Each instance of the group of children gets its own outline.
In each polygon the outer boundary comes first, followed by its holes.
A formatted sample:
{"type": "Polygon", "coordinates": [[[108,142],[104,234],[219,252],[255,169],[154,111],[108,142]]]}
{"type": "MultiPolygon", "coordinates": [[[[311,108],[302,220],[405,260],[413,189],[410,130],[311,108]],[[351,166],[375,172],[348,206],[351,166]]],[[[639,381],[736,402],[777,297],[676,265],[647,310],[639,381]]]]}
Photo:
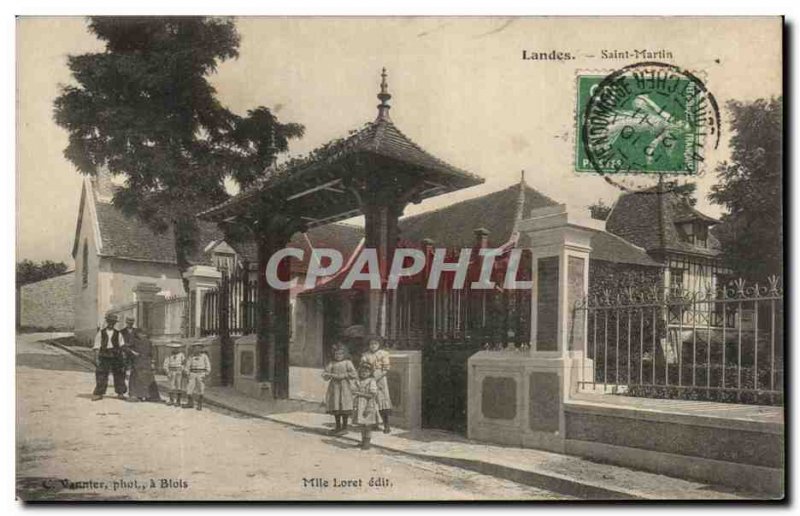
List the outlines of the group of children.
{"type": "Polygon", "coordinates": [[[208,355],[204,353],[202,344],[193,344],[190,349],[190,356],[186,357],[182,350],[184,346],[178,342],[167,344],[172,353],[164,359],[163,369],[168,378],[169,388],[167,405],[173,405],[178,407],[202,409],[203,399],[205,388],[205,380],[212,370],[208,355]],[[187,405],[181,405],[181,398],[185,391],[187,398],[187,405]]]}
{"type": "Polygon", "coordinates": [[[390,368],[389,353],[381,348],[382,342],[379,337],[371,336],[367,338],[367,350],[361,355],[358,370],[347,356],[347,348],[342,344],[337,344],[333,350],[333,358],[326,366],[322,376],[329,382],[326,395],[326,404],[327,412],[333,415],[335,420],[335,428],[331,431],[336,435],[347,433],[348,421],[352,416],[352,424],[361,430],[361,447],[368,450],[371,440],[371,432],[382,424],[384,433],[390,433],[389,417],[392,407],[386,376],[390,368]]]}

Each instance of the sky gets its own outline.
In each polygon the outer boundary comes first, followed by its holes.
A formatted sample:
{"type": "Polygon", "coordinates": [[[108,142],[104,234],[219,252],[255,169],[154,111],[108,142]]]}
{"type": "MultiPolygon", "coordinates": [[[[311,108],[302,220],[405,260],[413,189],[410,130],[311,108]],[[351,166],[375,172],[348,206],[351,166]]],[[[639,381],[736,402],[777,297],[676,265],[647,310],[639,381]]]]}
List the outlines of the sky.
{"type": "MultiPolygon", "coordinates": [[[[497,190],[517,182],[523,169],[528,185],[582,213],[598,198],[611,205],[620,192],[596,175],[574,173],[576,78],[580,74],[608,73],[634,61],[600,59],[601,50],[641,49],[668,50],[673,58],[663,60],[699,74],[722,107],[730,99],[746,101],[781,94],[781,22],[779,18],[491,18],[418,18],[322,18],[248,17],[236,19],[241,36],[240,58],[223,63],[211,78],[222,103],[241,115],[260,104],[272,108],[282,121],[304,123],[307,135],[291,144],[290,155],[303,154],[375,118],[381,67],[387,67],[392,121],[411,139],[438,158],[486,178],[486,184],[409,206],[406,216],[497,190]],[[522,61],[522,51],[569,51],[578,57],[572,61],[522,61]]],[[[17,259],[72,261],[70,254],[76,225],[82,178],[63,154],[68,134],[53,122],[53,103],[61,85],[71,82],[66,56],[103,50],[102,44],[87,32],[84,19],[76,17],[20,17],[17,22],[17,259]]],[[[729,157],[728,113],[722,110],[722,145],[707,151],[706,171],[698,179],[698,208],[714,217],[722,212],[705,198],[714,180],[713,167],[729,157]]]]}

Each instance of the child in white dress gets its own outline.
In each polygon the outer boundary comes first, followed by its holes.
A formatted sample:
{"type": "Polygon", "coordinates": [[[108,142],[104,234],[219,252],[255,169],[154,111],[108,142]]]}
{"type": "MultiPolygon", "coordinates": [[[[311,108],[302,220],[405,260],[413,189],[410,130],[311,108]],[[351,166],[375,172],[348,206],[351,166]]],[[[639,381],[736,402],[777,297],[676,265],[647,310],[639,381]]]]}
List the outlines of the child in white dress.
{"type": "Polygon", "coordinates": [[[374,378],[378,389],[376,402],[383,424],[383,433],[390,433],[389,415],[392,409],[392,405],[387,378],[390,367],[389,351],[382,349],[382,339],[378,336],[372,335],[367,337],[368,349],[362,354],[360,363],[369,365],[372,369],[374,378]]]}
{"type": "Polygon", "coordinates": [[[352,362],[346,358],[346,349],[338,344],[333,351],[333,359],[326,366],[322,376],[328,383],[325,405],[328,413],[333,415],[335,419],[335,429],[331,432],[335,434],[343,434],[347,432],[348,418],[353,410],[353,398],[351,384],[358,376],[352,362]]]}
{"type": "Polygon", "coordinates": [[[353,411],[353,425],[361,429],[361,449],[370,449],[371,435],[372,430],[378,428],[381,422],[381,418],[378,408],[377,400],[378,398],[378,388],[375,380],[373,376],[373,370],[368,364],[362,363],[358,371],[358,379],[355,383],[353,393],[355,403],[355,407],[353,411]]]}

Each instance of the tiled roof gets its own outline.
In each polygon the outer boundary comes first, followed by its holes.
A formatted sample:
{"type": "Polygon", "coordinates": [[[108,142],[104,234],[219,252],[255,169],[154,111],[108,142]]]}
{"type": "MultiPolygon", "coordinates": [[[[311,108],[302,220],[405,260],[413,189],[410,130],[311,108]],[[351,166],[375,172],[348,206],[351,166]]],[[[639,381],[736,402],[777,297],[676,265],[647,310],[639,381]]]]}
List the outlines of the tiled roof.
{"type": "MultiPolygon", "coordinates": [[[[102,242],[101,255],[121,258],[173,264],[177,263],[176,259],[174,237],[170,230],[162,234],[156,233],[138,219],[126,217],[119,209],[112,204],[98,201],[95,205],[102,242]]],[[[207,243],[213,240],[222,238],[222,233],[214,223],[198,221],[199,236],[197,247],[189,257],[190,264],[204,264],[209,263],[208,257],[203,253],[203,249],[207,243]]]]}
{"type": "MultiPolygon", "coordinates": [[[[520,184],[482,196],[464,201],[436,210],[400,219],[400,238],[408,243],[418,243],[427,238],[434,240],[434,246],[453,248],[471,247],[475,245],[475,229],[483,228],[488,230],[488,246],[497,248],[508,242],[514,230],[520,184]]],[[[641,248],[619,237],[603,231],[593,230],[591,259],[648,266],[661,266],[654,260],[641,248]]],[[[532,210],[559,204],[528,185],[524,185],[524,201],[521,219],[528,219],[532,210]]],[[[529,247],[534,244],[528,240],[527,235],[521,234],[518,247],[529,247]]]]}
{"type": "MultiPolygon", "coordinates": [[[[496,248],[506,244],[511,238],[517,216],[520,188],[518,184],[505,189],[428,212],[400,219],[400,240],[410,246],[418,246],[423,239],[433,239],[435,247],[466,248],[475,246],[475,228],[488,229],[488,246],[496,248]]],[[[654,267],[662,267],[660,263],[651,258],[644,250],[617,236],[606,232],[592,229],[591,252],[590,259],[594,260],[654,267]]],[[[524,201],[521,219],[529,218],[532,210],[539,208],[558,205],[555,201],[524,184],[524,201]]],[[[338,288],[344,278],[343,274],[327,283],[305,292],[305,294],[329,291],[338,288]]],[[[524,233],[519,240],[519,247],[528,247],[532,244],[524,233]]]]}
{"type": "MultiPolygon", "coordinates": [[[[497,247],[504,244],[510,239],[516,220],[520,185],[516,184],[508,188],[479,197],[452,204],[443,208],[404,218],[400,222],[400,238],[405,241],[417,243],[426,238],[434,240],[434,246],[449,247],[472,247],[475,243],[474,229],[483,228],[489,231],[488,238],[489,247],[497,247]]],[[[558,205],[555,201],[542,194],[536,190],[525,185],[522,219],[528,218],[532,209],[558,205]]]]}
{"type": "Polygon", "coordinates": [[[329,165],[347,156],[362,153],[380,156],[404,163],[428,172],[434,178],[454,185],[450,190],[476,185],[484,182],[483,178],[453,166],[435,157],[421,148],[404,134],[387,118],[380,118],[340,141],[329,144],[313,151],[305,158],[292,160],[275,168],[252,186],[226,201],[197,215],[201,217],[210,218],[220,214],[235,206],[239,206],[258,194],[285,182],[290,179],[310,182],[329,165]]]}
{"type": "Polygon", "coordinates": [[[658,267],[663,265],[649,256],[643,249],[636,246],[616,235],[603,231],[592,229],[591,247],[590,260],[594,260],[645,266],[658,267]]]}
{"type": "Polygon", "coordinates": [[[691,244],[681,239],[676,223],[694,220],[700,220],[713,225],[716,220],[701,213],[692,207],[684,197],[674,192],[665,191],[657,187],[639,191],[623,193],[615,204],[606,222],[606,230],[649,251],[674,251],[713,256],[719,255],[719,242],[712,234],[708,234],[708,247],[702,247],[691,244]]]}

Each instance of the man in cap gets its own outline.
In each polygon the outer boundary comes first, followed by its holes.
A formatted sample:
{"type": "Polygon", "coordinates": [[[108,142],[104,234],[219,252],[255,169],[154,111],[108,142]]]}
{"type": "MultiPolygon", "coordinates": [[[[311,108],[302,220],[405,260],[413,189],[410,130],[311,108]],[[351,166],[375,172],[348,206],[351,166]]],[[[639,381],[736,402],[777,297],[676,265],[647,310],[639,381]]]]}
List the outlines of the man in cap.
{"type": "Polygon", "coordinates": [[[191,408],[195,406],[197,410],[202,410],[203,397],[205,386],[205,379],[211,371],[211,366],[209,358],[207,354],[203,352],[203,344],[196,343],[191,346],[191,355],[187,361],[186,365],[186,369],[188,376],[188,380],[186,388],[188,398],[188,404],[183,408],[191,408]]]}
{"type": "Polygon", "coordinates": [[[125,340],[123,336],[115,327],[118,319],[115,314],[110,313],[105,316],[106,327],[99,330],[95,336],[93,348],[95,353],[96,374],[96,386],[94,390],[92,400],[100,400],[105,395],[108,385],[108,377],[109,373],[113,374],[115,391],[119,399],[123,399],[127,389],[125,382],[125,375],[123,350],[125,346],[125,340]]]}

